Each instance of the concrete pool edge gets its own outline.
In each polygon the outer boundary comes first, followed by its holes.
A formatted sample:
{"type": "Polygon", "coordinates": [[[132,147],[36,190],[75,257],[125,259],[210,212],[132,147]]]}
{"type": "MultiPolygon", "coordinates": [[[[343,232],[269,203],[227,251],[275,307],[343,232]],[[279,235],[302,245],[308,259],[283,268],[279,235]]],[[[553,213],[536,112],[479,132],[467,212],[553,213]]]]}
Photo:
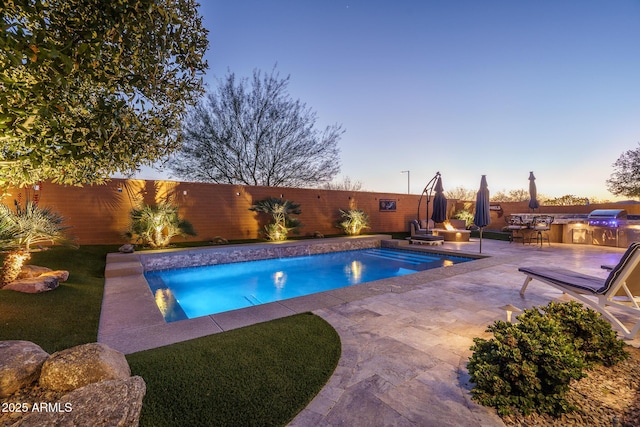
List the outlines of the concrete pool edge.
{"type": "MultiPolygon", "coordinates": [[[[465,263],[394,278],[376,281],[262,305],[196,318],[167,323],[156,305],[153,295],[143,275],[146,256],[179,256],[187,252],[197,253],[208,252],[230,252],[242,247],[245,251],[263,247],[273,250],[276,244],[280,248],[316,245],[336,247],[343,247],[344,242],[355,243],[354,247],[362,247],[365,242],[376,242],[390,241],[390,246],[406,246],[406,242],[393,240],[387,235],[366,236],[335,238],[309,241],[305,240],[277,244],[265,243],[182,249],[175,249],[128,254],[108,254],[105,269],[105,282],[98,336],[98,341],[126,354],[146,350],[279,318],[338,305],[380,294],[406,292],[419,283],[468,272],[465,263]]],[[[416,248],[411,248],[418,251],[447,253],[453,255],[479,257],[475,255],[452,251],[416,248]]],[[[472,263],[475,269],[495,265],[491,258],[484,258],[472,263]]]]}

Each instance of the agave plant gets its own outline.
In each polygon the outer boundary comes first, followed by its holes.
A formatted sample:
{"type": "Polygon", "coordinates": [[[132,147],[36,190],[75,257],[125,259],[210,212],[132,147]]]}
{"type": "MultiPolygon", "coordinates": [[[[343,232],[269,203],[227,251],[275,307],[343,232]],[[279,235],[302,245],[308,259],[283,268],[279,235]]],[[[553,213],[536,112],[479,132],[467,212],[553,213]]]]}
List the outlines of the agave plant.
{"type": "Polygon", "coordinates": [[[179,235],[184,236],[188,235],[195,236],[196,234],[191,223],[179,217],[178,208],[169,203],[161,203],[157,205],[145,205],[140,208],[133,209],[130,213],[131,222],[129,231],[125,235],[153,248],[163,248],[168,246],[172,238],[179,235]]]}
{"type": "Polygon", "coordinates": [[[367,214],[363,211],[358,209],[351,209],[347,211],[340,209],[340,213],[342,218],[338,223],[338,228],[340,228],[348,235],[359,235],[364,228],[369,228],[369,218],[367,214]]]}
{"type": "Polygon", "coordinates": [[[273,221],[265,226],[265,234],[268,240],[275,241],[281,241],[286,240],[290,231],[296,232],[301,225],[300,220],[291,216],[301,214],[300,204],[278,198],[269,198],[258,201],[249,209],[253,211],[266,213],[272,216],[273,221]]]}
{"type": "Polygon", "coordinates": [[[74,247],[73,243],[64,233],[70,227],[62,226],[65,218],[48,208],[41,208],[35,203],[27,202],[23,208],[17,201],[14,209],[0,203],[0,246],[5,250],[11,251],[5,258],[0,276],[0,286],[11,282],[18,276],[25,261],[30,258],[29,252],[33,250],[34,246],[42,244],[62,244],[74,247]]]}

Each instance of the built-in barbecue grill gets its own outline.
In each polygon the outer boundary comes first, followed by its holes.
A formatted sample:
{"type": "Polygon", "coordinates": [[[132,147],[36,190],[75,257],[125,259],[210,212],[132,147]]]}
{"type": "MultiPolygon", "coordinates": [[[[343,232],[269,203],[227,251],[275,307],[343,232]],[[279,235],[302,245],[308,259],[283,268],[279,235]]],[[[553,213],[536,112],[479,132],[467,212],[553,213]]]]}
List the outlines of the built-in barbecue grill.
{"type": "Polygon", "coordinates": [[[626,234],[619,229],[626,224],[627,218],[627,214],[626,210],[618,209],[598,209],[591,212],[588,216],[589,225],[592,227],[592,244],[597,245],[612,246],[617,247],[626,246],[626,234]]]}
{"type": "Polygon", "coordinates": [[[616,228],[622,225],[626,222],[627,216],[627,211],[620,209],[598,209],[594,210],[588,215],[589,225],[594,226],[602,226],[607,227],[616,228]]]}

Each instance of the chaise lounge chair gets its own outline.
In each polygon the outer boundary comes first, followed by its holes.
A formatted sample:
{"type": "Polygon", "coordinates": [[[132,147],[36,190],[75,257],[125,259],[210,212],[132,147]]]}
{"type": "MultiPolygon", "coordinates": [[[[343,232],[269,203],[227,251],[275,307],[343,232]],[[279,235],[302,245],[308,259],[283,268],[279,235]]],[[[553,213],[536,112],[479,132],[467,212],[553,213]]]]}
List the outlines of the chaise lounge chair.
{"type": "Polygon", "coordinates": [[[624,333],[625,338],[633,339],[640,329],[640,256],[640,241],[631,244],[616,266],[612,268],[606,279],[594,276],[590,276],[566,269],[549,267],[521,267],[517,269],[527,276],[519,294],[523,297],[530,281],[536,279],[554,287],[572,296],[600,313],[624,333]],[[629,330],[608,307],[618,308],[637,317],[635,323],[629,330]]]}
{"type": "MultiPolygon", "coordinates": [[[[422,228],[422,224],[416,220],[410,221],[410,233],[411,235],[409,239],[411,243],[416,244],[420,244],[439,245],[443,243],[445,237],[434,235],[430,232],[428,232],[426,228],[422,228]]],[[[433,220],[428,220],[427,224],[430,230],[432,230],[434,226],[433,220]]]]}

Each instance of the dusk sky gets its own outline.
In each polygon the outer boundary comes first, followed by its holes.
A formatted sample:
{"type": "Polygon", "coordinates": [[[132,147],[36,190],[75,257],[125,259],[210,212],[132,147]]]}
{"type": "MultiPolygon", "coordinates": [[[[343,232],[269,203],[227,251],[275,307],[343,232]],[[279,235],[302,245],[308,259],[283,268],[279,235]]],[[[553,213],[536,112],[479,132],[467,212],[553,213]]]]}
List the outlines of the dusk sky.
{"type": "Polygon", "coordinates": [[[460,186],[477,190],[481,175],[486,173],[491,193],[528,188],[529,170],[535,173],[539,193],[553,197],[567,195],[613,199],[604,182],[613,173],[612,164],[624,151],[637,148],[640,141],[640,0],[512,1],[387,1],[201,0],[205,26],[210,30],[209,71],[204,79],[212,90],[230,69],[238,77],[250,77],[254,68],[269,73],[276,63],[281,76],[291,75],[289,94],[317,112],[319,128],[338,122],[346,131],[340,142],[342,175],[363,183],[364,190],[400,193],[407,192],[407,174],[400,171],[410,170],[411,193],[419,193],[436,171],[441,171],[445,190],[460,186]]]}

